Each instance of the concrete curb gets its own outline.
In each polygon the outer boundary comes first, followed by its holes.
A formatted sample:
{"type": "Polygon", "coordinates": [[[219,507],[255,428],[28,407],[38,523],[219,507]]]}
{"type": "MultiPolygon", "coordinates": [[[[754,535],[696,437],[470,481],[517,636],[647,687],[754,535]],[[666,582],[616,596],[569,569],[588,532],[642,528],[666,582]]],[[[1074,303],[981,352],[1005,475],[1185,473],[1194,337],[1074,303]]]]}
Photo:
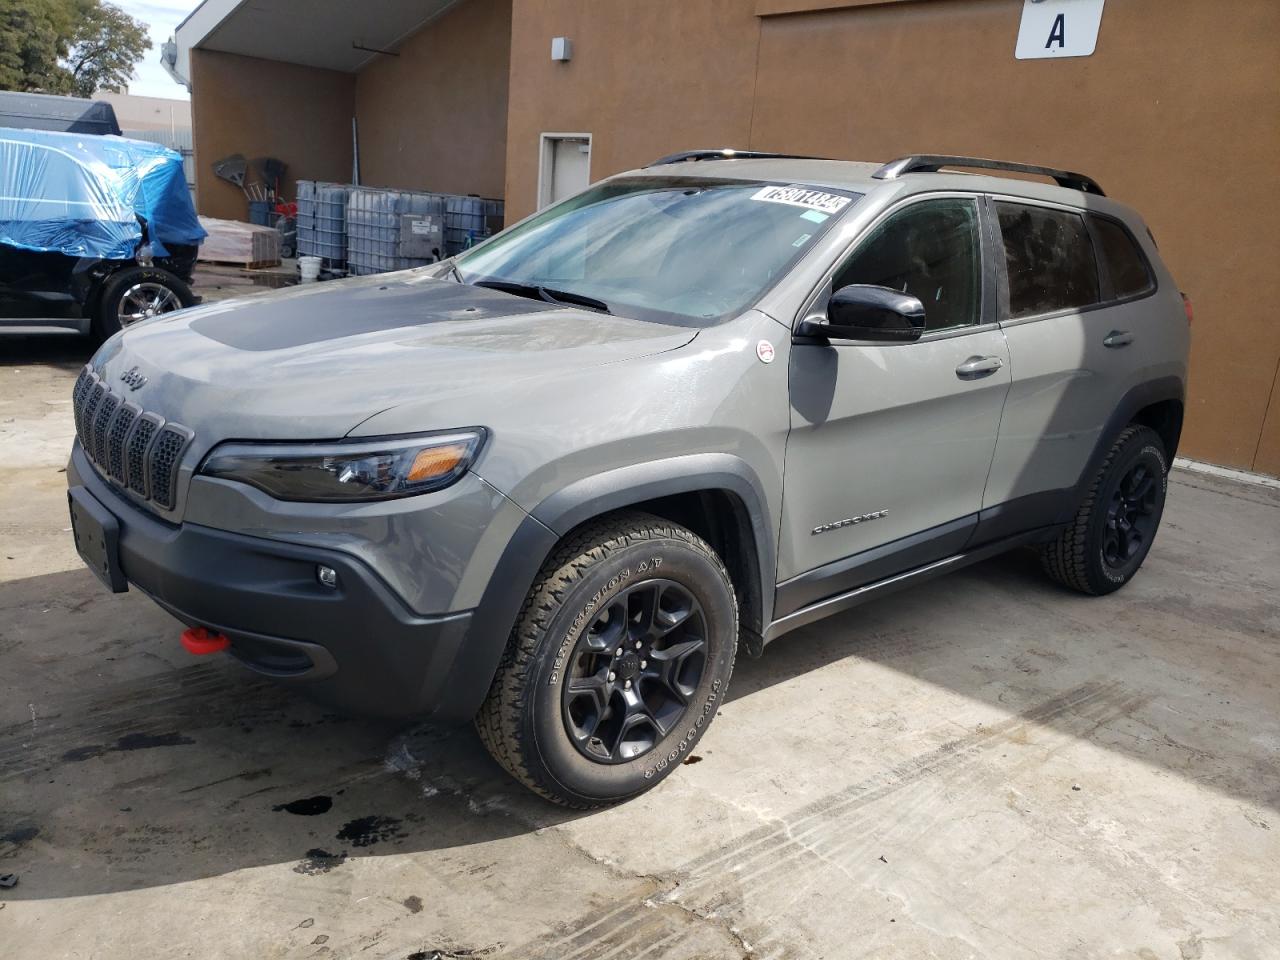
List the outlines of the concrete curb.
{"type": "Polygon", "coordinates": [[[1174,459],[1174,468],[1275,489],[1280,489],[1280,479],[1260,474],[1228,468],[1180,457],[1174,459]]]}

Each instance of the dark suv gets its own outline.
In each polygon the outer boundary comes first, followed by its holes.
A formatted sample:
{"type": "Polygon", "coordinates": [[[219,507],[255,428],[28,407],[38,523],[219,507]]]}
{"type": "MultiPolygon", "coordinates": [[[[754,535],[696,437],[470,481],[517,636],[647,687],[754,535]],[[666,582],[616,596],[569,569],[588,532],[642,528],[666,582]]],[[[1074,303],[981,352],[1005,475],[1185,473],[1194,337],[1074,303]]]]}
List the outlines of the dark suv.
{"type": "Polygon", "coordinates": [[[155,144],[115,137],[0,128],[0,333],[81,333],[103,339],[134,322],[193,305],[197,301],[189,286],[203,232],[192,206],[179,154],[155,144]]]}

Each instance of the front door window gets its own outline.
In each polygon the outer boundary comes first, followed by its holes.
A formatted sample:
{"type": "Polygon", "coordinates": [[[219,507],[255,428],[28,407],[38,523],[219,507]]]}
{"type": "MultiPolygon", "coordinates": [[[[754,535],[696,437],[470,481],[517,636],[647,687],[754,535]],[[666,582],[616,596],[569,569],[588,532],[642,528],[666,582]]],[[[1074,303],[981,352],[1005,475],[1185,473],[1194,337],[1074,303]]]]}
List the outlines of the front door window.
{"type": "Polygon", "coordinates": [[[979,222],[976,204],[970,199],[949,198],[917,202],[887,217],[856,250],[836,274],[832,290],[854,283],[889,287],[918,298],[925,308],[926,332],[979,324],[981,316],[981,267],[979,222]]]}

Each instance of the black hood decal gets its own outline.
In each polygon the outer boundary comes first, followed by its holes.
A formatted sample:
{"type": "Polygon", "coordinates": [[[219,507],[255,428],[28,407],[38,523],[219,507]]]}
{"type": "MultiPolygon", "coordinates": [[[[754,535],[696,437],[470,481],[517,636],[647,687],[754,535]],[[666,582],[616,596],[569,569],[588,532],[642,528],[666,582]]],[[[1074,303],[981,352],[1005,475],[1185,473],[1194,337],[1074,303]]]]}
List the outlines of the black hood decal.
{"type": "Polygon", "coordinates": [[[458,322],[535,314],[565,308],[485,288],[445,281],[384,281],[380,283],[333,281],[243,301],[234,305],[214,305],[207,315],[191,319],[190,328],[201,335],[235,349],[250,351],[282,350],[371,333],[444,322],[458,322]]]}

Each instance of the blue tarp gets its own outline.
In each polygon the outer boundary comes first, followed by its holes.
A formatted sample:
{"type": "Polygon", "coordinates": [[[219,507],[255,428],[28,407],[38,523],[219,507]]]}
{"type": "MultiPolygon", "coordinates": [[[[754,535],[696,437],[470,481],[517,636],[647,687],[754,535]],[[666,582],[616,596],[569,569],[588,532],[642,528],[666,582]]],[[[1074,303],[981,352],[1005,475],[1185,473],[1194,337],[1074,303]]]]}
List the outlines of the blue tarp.
{"type": "Polygon", "coordinates": [[[180,154],[157,144],[118,137],[0,128],[0,244],[79,257],[133,259],[143,234],[139,216],[146,221],[151,247],[156,256],[168,256],[168,244],[197,245],[206,235],[193,208],[180,154]]]}

